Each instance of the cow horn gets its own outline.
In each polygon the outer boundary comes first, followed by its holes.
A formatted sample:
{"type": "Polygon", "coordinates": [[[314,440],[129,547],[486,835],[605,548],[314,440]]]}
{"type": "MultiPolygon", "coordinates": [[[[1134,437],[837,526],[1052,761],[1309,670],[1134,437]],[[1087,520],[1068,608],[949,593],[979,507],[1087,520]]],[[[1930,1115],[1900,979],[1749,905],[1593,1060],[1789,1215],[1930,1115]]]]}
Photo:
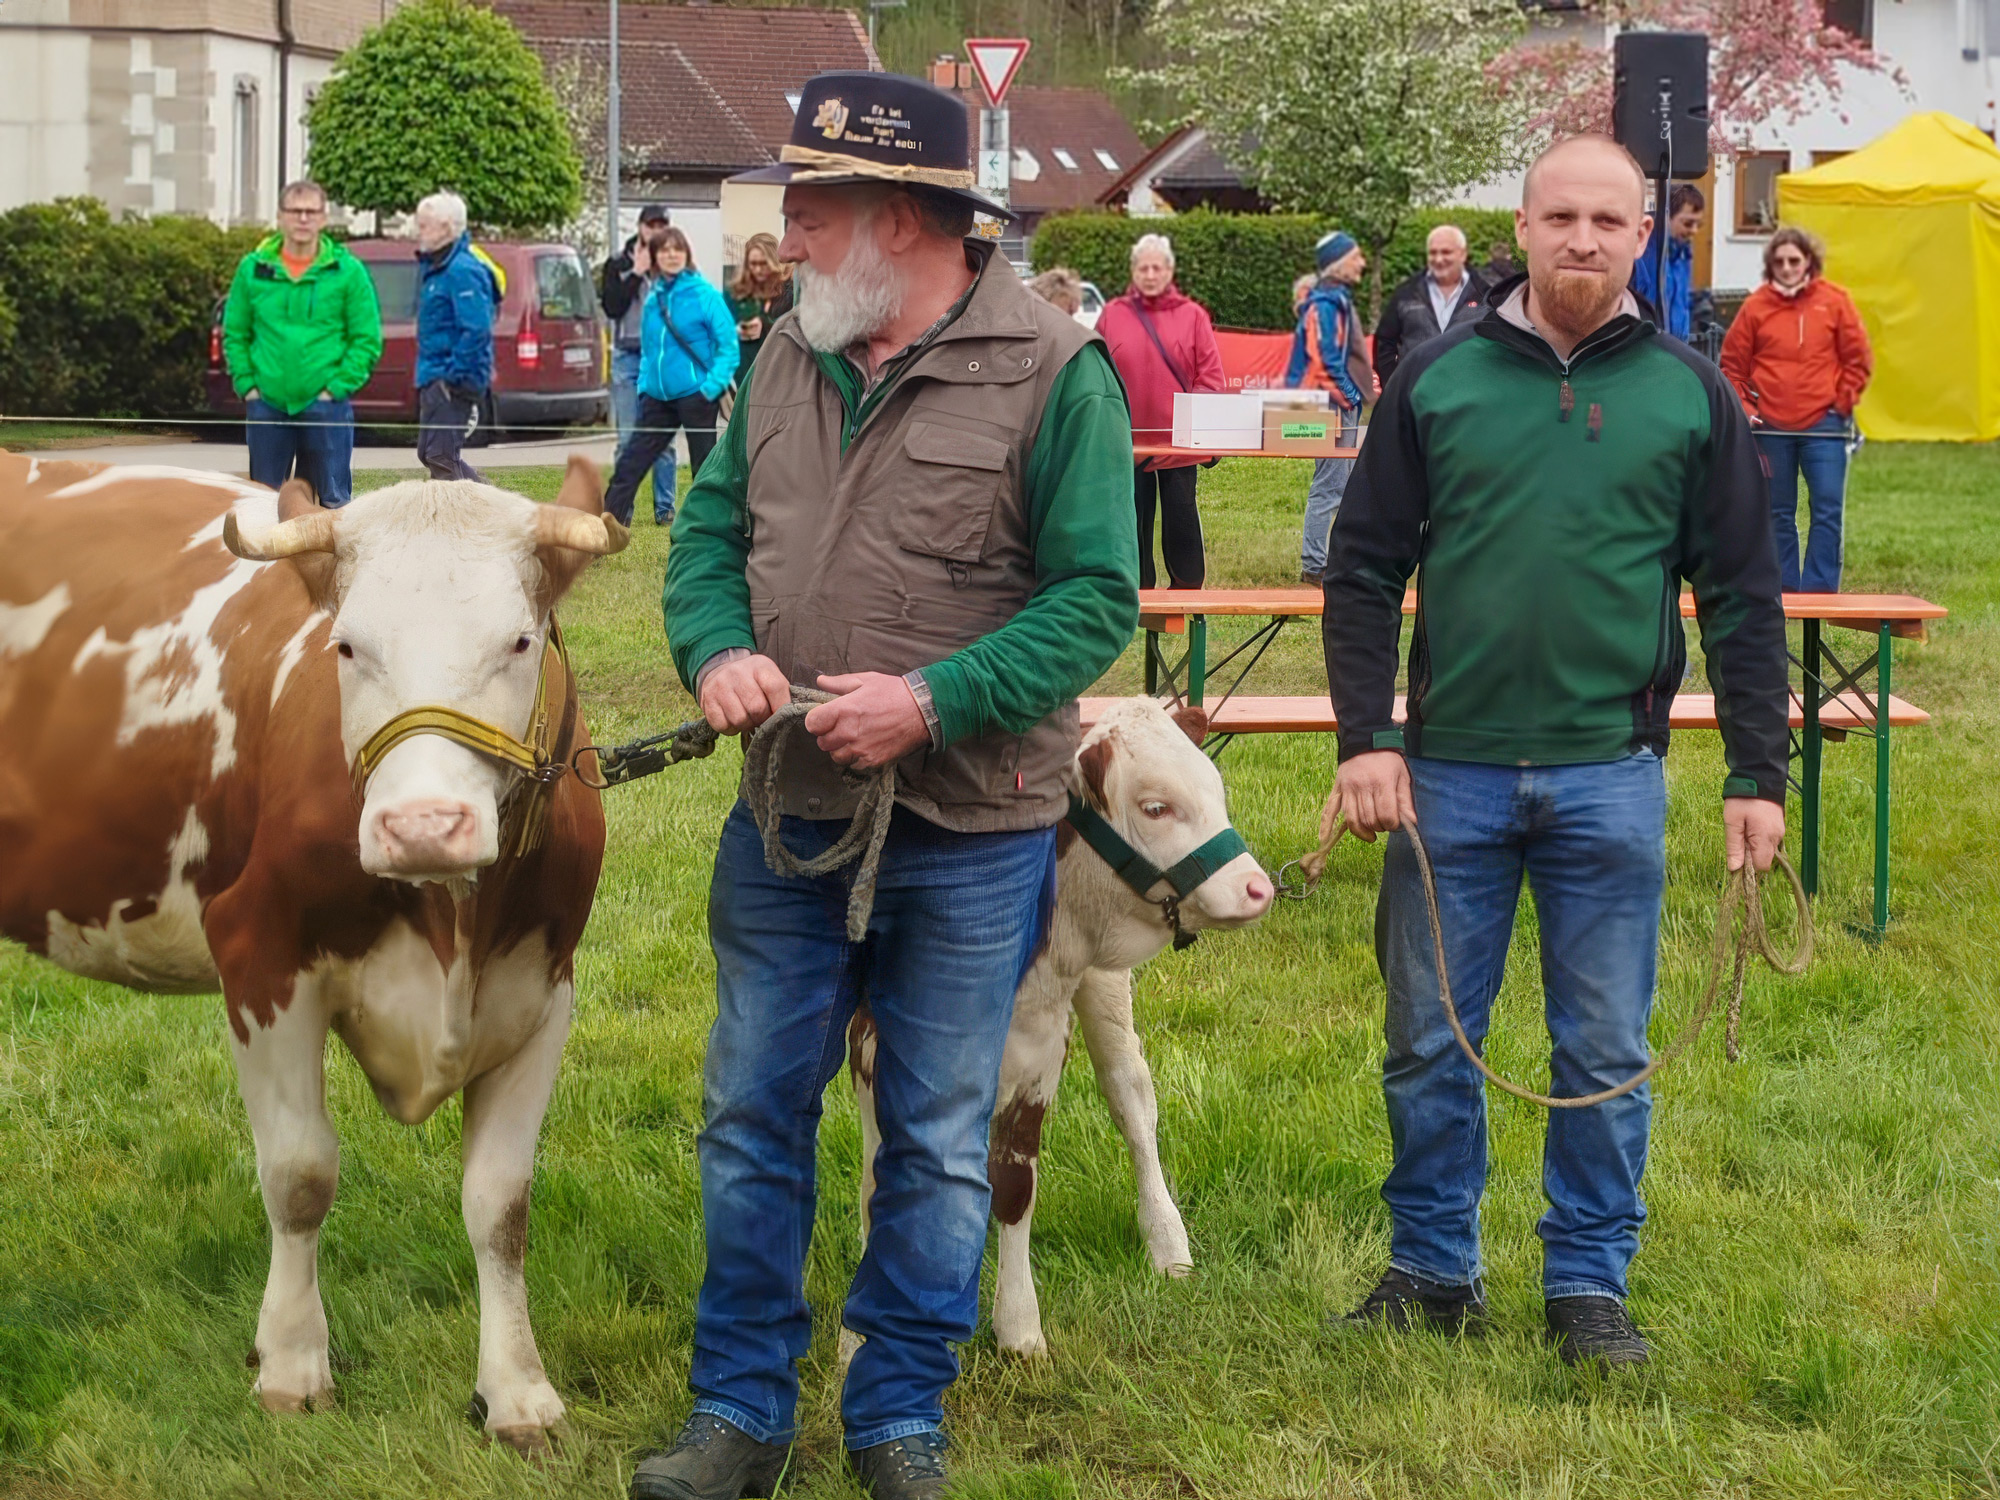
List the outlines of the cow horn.
{"type": "Polygon", "coordinates": [[[537,508],[535,519],[535,539],[538,545],[556,546],[598,556],[620,552],[630,539],[628,530],[612,516],[588,514],[562,505],[542,505],[537,508]]]}
{"type": "Polygon", "coordinates": [[[334,551],[336,511],[319,510],[278,524],[254,536],[246,536],[233,510],[224,520],[223,541],[230,551],[240,558],[253,561],[273,561],[305,553],[334,551]]]}

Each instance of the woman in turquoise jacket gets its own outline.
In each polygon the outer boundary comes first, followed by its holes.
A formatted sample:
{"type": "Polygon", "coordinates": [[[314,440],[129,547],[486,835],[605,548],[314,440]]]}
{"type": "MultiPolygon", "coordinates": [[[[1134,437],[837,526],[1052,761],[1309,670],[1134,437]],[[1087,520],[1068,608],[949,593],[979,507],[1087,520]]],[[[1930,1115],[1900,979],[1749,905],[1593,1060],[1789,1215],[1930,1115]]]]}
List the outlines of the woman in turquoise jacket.
{"type": "MultiPolygon", "coordinates": [[[[670,227],[653,253],[658,279],[642,313],[638,411],[632,434],[620,452],[605,501],[607,511],[629,526],[639,484],[683,428],[687,434],[691,473],[696,474],[715,443],[719,400],[735,376],[739,358],[736,323],[721,292],[696,271],[689,242],[681,231],[670,227]]],[[[675,496],[654,493],[655,522],[668,525],[673,519],[675,496]]]]}

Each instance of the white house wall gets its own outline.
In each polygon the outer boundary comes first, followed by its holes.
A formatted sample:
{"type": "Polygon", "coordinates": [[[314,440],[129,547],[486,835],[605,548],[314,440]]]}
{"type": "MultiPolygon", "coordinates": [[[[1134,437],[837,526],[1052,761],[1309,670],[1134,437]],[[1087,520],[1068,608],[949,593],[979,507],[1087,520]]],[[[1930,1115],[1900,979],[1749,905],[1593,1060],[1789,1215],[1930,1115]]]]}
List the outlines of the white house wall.
{"type": "Polygon", "coordinates": [[[23,32],[17,35],[0,35],[0,209],[80,192],[89,177],[90,128],[88,83],[90,39],[83,34],[23,32]]]}

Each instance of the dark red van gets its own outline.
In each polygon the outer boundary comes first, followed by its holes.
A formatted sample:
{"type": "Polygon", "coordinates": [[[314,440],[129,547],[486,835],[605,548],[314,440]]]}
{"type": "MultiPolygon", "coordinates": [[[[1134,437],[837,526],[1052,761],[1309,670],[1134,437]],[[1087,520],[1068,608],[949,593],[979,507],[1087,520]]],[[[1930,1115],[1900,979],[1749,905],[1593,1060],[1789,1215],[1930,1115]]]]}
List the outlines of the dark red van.
{"type": "MultiPolygon", "coordinates": [[[[604,327],[588,271],[574,249],[558,243],[483,241],[478,244],[505,272],[506,286],[494,327],[494,381],[474,442],[500,430],[535,436],[534,430],[602,423],[610,410],[604,327]]],[[[357,424],[389,429],[397,440],[413,442],[418,404],[413,382],[418,272],[414,240],[356,239],[346,246],[368,268],[381,309],[385,350],[370,380],[353,398],[357,424]]],[[[209,407],[218,414],[240,418],[244,409],[224,367],[219,307],[206,378],[209,407]]]]}

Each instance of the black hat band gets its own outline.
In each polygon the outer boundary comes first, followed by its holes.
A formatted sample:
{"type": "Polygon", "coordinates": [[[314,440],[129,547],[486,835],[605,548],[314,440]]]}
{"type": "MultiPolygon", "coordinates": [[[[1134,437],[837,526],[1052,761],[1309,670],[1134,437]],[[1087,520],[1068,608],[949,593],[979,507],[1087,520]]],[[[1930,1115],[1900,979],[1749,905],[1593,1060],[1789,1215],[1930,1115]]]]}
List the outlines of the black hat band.
{"type": "Polygon", "coordinates": [[[975,175],[971,170],[925,167],[910,163],[882,163],[866,158],[787,143],[779,151],[780,162],[800,165],[808,169],[794,174],[790,180],[802,184],[824,179],[863,176],[891,183],[901,182],[955,189],[967,189],[975,186],[975,175]]]}

